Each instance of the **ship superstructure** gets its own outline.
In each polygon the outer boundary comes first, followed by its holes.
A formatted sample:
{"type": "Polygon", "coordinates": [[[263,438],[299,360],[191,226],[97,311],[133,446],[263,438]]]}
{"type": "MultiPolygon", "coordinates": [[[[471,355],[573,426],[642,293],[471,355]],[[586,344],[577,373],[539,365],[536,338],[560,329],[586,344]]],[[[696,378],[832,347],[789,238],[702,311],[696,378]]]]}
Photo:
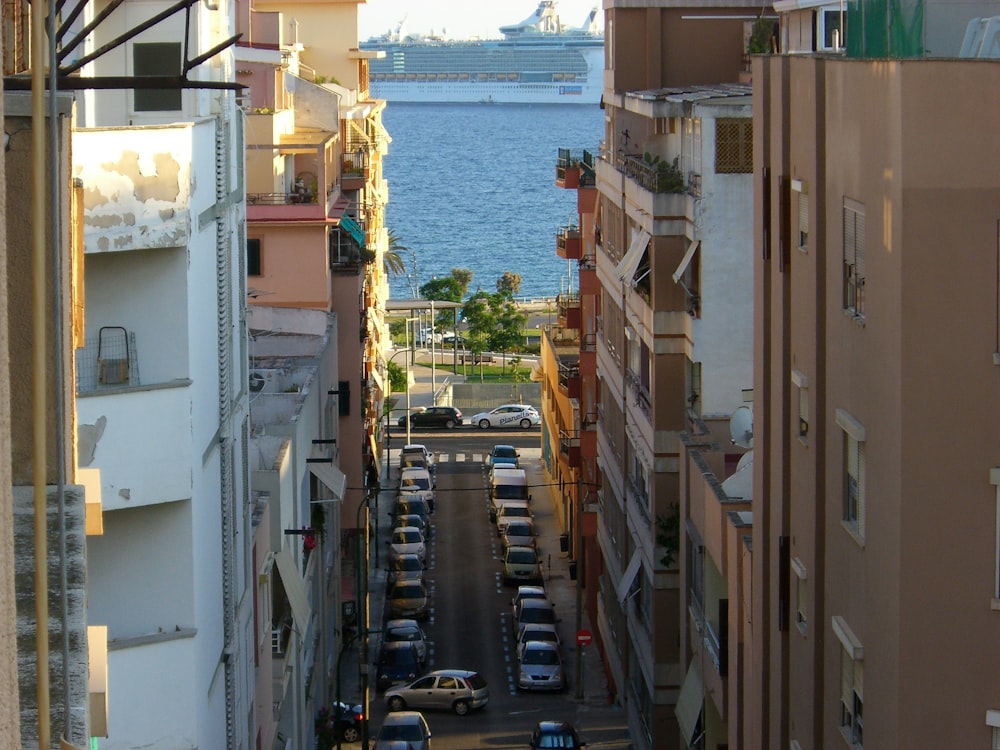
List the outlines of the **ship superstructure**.
{"type": "Polygon", "coordinates": [[[600,102],[603,74],[603,36],[597,27],[597,8],[592,9],[580,27],[563,27],[552,0],[542,0],[533,14],[520,23],[501,27],[502,39],[448,41],[439,36],[403,36],[401,27],[394,32],[361,44],[363,49],[385,49],[385,58],[370,61],[370,85],[373,96],[393,102],[589,103],[600,102]]]}

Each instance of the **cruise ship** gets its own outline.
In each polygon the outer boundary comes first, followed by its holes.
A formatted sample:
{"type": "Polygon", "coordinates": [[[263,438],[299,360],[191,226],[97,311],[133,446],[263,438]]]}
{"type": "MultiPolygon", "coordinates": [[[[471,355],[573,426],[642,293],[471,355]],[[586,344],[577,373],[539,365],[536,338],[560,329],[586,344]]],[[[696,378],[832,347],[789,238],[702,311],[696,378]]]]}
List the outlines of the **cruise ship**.
{"type": "Polygon", "coordinates": [[[597,8],[592,9],[580,27],[562,26],[553,0],[542,0],[533,14],[520,23],[499,27],[503,39],[449,41],[437,36],[402,36],[401,26],[383,37],[373,38],[361,44],[362,49],[386,51],[385,58],[370,60],[370,90],[373,97],[393,102],[429,102],[599,104],[603,82],[603,35],[597,28],[597,8]]]}

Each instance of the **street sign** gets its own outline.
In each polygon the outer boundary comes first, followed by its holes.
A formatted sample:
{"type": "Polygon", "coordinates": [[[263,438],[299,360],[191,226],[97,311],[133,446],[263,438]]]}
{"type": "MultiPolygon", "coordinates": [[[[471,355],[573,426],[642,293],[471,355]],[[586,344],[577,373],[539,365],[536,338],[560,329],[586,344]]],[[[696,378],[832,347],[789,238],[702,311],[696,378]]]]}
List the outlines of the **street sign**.
{"type": "Polygon", "coordinates": [[[576,635],[576,643],[581,646],[586,646],[591,644],[593,639],[593,635],[591,631],[586,629],[580,629],[576,635]]]}

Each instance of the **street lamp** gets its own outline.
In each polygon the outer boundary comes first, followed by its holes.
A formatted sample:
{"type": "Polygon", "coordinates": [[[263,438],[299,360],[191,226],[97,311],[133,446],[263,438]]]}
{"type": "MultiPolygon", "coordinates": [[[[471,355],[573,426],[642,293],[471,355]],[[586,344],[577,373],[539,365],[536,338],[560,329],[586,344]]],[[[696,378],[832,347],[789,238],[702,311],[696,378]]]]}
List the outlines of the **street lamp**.
{"type": "MultiPolygon", "coordinates": [[[[385,477],[388,481],[390,472],[390,452],[389,443],[391,410],[384,409],[386,422],[385,427],[386,462],[385,471],[385,477]]],[[[408,422],[409,400],[410,388],[412,384],[412,374],[409,368],[409,363],[407,358],[405,385],[407,414],[404,419],[408,422]]],[[[401,354],[409,354],[408,348],[395,352],[386,362],[387,365],[393,362],[395,358],[401,354]]]]}

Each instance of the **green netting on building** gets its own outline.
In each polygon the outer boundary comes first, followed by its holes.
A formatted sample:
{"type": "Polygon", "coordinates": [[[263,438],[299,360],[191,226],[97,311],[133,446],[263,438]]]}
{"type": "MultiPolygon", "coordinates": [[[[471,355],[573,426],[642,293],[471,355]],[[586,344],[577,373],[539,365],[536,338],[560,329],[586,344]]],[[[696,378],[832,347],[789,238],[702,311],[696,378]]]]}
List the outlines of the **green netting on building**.
{"type": "Polygon", "coordinates": [[[846,48],[848,57],[865,58],[923,58],[924,0],[848,0],[846,24],[846,48]]]}

